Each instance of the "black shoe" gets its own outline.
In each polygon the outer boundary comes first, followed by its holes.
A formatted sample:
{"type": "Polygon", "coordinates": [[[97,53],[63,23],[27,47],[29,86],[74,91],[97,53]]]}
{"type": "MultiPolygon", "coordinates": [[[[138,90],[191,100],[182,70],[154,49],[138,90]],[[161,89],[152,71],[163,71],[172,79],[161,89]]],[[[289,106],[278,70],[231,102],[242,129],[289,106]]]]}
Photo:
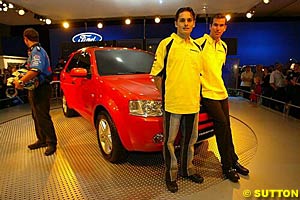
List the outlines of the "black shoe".
{"type": "Polygon", "coordinates": [[[245,176],[249,174],[249,170],[237,162],[233,165],[234,170],[235,168],[236,170],[239,174],[245,175],[245,176]]]}
{"type": "Polygon", "coordinates": [[[223,173],[227,179],[228,178],[230,181],[234,182],[238,182],[240,178],[238,174],[235,169],[232,169],[232,168],[228,170],[223,170],[223,173]]]}
{"type": "Polygon", "coordinates": [[[56,151],[56,146],[52,145],[48,145],[47,150],[46,148],[45,155],[48,156],[54,154],[56,151]]]}
{"type": "Polygon", "coordinates": [[[29,149],[32,150],[44,147],[47,147],[47,144],[43,142],[38,141],[34,143],[29,145],[28,146],[29,149]]]}
{"type": "Polygon", "coordinates": [[[173,193],[177,192],[178,190],[178,186],[176,182],[177,181],[166,181],[166,185],[168,190],[173,193]]]}
{"type": "Polygon", "coordinates": [[[204,178],[198,174],[194,174],[186,177],[183,178],[186,178],[192,181],[193,182],[198,183],[202,183],[204,180],[204,178]]]}

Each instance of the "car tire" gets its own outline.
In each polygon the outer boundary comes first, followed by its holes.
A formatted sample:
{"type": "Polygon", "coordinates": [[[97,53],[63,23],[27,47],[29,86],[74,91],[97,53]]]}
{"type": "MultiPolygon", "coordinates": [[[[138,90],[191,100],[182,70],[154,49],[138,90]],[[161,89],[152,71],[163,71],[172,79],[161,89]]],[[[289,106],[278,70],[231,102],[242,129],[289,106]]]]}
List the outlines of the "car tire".
{"type": "Polygon", "coordinates": [[[65,95],[63,95],[62,98],[62,106],[63,114],[67,117],[71,117],[76,116],[79,114],[74,110],[69,108],[66,100],[65,95]]]}
{"type": "Polygon", "coordinates": [[[109,114],[106,111],[102,111],[98,114],[96,123],[97,137],[99,147],[104,158],[112,163],[120,163],[126,160],[128,153],[124,148],[119,137],[117,130],[109,114]]]}

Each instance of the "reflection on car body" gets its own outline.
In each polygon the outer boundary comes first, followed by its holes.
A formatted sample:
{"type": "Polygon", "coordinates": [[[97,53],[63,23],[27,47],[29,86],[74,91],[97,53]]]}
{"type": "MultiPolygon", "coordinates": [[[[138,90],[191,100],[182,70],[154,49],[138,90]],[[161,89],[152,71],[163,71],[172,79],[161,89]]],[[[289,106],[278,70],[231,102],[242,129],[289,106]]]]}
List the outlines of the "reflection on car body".
{"type": "MultiPolygon", "coordinates": [[[[69,117],[79,114],[87,119],[95,126],[100,149],[104,157],[111,162],[115,163],[124,160],[130,151],[153,152],[162,150],[163,132],[161,97],[154,84],[153,79],[149,74],[155,56],[151,53],[140,50],[123,48],[111,48],[87,47],[76,51],[71,54],[67,63],[61,73],[61,87],[63,94],[63,111],[65,116],[69,117]]],[[[206,139],[212,135],[212,123],[206,113],[201,113],[199,119],[199,140],[206,139]]]]}

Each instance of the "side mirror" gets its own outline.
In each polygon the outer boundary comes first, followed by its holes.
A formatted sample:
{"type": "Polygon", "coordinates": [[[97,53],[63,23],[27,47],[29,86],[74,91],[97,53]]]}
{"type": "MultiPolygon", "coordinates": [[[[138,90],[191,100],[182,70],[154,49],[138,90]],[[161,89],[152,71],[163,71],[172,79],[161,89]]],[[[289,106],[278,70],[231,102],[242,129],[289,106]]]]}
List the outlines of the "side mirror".
{"type": "Polygon", "coordinates": [[[72,70],[71,68],[70,75],[70,76],[75,77],[87,77],[88,74],[86,69],[82,68],[73,68],[72,70]]]}

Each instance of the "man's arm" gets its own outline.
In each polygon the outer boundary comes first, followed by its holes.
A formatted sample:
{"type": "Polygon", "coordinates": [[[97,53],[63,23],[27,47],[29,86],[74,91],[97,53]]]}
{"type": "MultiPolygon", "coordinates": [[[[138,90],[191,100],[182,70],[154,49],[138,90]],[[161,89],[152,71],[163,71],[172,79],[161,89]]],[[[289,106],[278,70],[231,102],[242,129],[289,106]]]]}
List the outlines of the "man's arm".
{"type": "Polygon", "coordinates": [[[38,72],[36,71],[28,71],[21,79],[17,80],[14,81],[15,88],[20,89],[21,89],[25,86],[21,84],[20,85],[20,81],[23,81],[21,82],[26,83],[34,78],[38,75],[38,72]]]}
{"type": "Polygon", "coordinates": [[[162,77],[158,76],[153,76],[155,85],[158,90],[159,90],[160,94],[162,94],[162,77]]]}

